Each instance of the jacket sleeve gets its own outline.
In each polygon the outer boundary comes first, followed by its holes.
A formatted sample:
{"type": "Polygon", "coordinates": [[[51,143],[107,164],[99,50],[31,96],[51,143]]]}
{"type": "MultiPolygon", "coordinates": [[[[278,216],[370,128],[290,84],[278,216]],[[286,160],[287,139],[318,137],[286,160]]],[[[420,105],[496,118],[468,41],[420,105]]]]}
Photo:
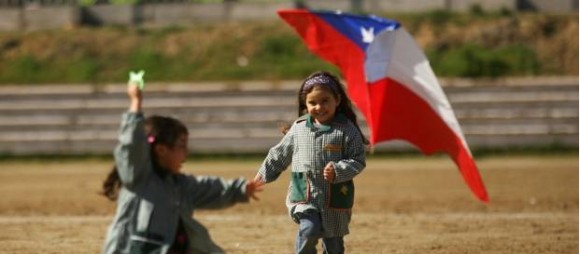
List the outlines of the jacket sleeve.
{"type": "Polygon", "coordinates": [[[148,165],[149,161],[149,146],[146,141],[144,127],[144,118],[142,113],[126,112],[122,117],[122,121],[119,132],[118,144],[117,145],[114,152],[114,156],[117,169],[121,181],[125,186],[130,187],[134,186],[143,176],[148,165]]]}
{"type": "Polygon", "coordinates": [[[185,196],[187,194],[187,199],[192,204],[194,209],[217,209],[226,208],[240,202],[248,202],[250,198],[246,196],[246,180],[241,178],[230,180],[226,180],[222,178],[213,176],[186,176],[185,196]]]}
{"type": "Polygon", "coordinates": [[[366,165],[364,145],[362,141],[360,134],[356,128],[353,125],[352,128],[349,128],[345,136],[345,145],[344,143],[345,151],[342,160],[334,163],[336,176],[335,177],[334,183],[338,183],[347,181],[353,179],[357,175],[362,172],[366,165]]]}
{"type": "Polygon", "coordinates": [[[266,183],[268,183],[276,180],[283,171],[287,169],[291,162],[294,149],[294,140],[293,142],[295,125],[293,125],[290,129],[285,135],[279,143],[270,149],[267,156],[263,162],[258,172],[258,173],[266,183]]]}

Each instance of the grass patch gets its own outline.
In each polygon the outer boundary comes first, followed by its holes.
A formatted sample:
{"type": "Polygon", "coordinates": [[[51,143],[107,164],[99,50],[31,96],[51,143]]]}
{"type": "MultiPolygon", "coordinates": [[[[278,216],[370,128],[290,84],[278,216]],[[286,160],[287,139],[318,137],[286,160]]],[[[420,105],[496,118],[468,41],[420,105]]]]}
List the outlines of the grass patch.
{"type": "MultiPolygon", "coordinates": [[[[162,28],[134,28],[117,26],[94,28],[77,28],[73,30],[54,30],[25,33],[17,32],[0,32],[0,83],[8,84],[21,83],[94,83],[125,82],[129,70],[143,69],[147,71],[147,80],[161,82],[215,80],[267,80],[300,79],[317,70],[328,70],[339,74],[338,69],[312,54],[289,26],[279,20],[275,21],[199,24],[188,26],[173,26],[162,28]]],[[[504,11],[488,12],[474,5],[469,13],[462,14],[439,10],[418,14],[386,14],[382,16],[400,21],[407,30],[421,42],[435,72],[441,77],[490,77],[548,75],[578,75],[578,48],[570,38],[578,38],[577,16],[559,16],[523,14],[516,14],[504,11]],[[497,37],[478,34],[472,31],[485,31],[497,37]]]]}
{"type": "Polygon", "coordinates": [[[466,44],[457,48],[427,52],[435,73],[442,76],[475,78],[484,77],[518,76],[535,75],[539,74],[540,67],[540,63],[534,51],[525,45],[513,45],[496,48],[486,48],[477,44],[466,44]]]}

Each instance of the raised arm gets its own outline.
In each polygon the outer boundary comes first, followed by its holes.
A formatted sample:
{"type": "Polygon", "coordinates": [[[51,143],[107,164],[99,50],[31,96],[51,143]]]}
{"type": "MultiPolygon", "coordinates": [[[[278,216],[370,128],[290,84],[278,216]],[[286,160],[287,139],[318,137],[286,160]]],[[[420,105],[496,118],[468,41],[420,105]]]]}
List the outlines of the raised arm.
{"type": "MultiPolygon", "coordinates": [[[[118,144],[115,149],[114,155],[117,168],[121,182],[125,185],[129,187],[133,186],[136,182],[143,174],[149,162],[149,147],[146,141],[144,126],[144,118],[142,112],[142,106],[143,98],[141,86],[138,80],[131,78],[128,85],[127,92],[130,101],[128,111],[122,116],[122,120],[119,132],[118,144]]],[[[142,74],[141,81],[142,83],[142,74]]]]}
{"type": "Polygon", "coordinates": [[[130,102],[128,112],[137,113],[141,113],[142,109],[143,96],[142,91],[142,90],[137,82],[133,81],[130,80],[127,88],[127,92],[130,102]]]}

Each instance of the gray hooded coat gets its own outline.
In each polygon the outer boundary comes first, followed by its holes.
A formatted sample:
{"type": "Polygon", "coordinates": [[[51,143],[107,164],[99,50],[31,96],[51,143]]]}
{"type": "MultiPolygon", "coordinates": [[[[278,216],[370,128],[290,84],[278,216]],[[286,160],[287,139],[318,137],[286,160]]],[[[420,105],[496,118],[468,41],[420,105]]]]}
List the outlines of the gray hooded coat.
{"type": "Polygon", "coordinates": [[[117,202],[116,214],[109,228],[103,250],[104,254],[131,253],[166,253],[175,239],[178,223],[182,223],[188,236],[189,248],[189,253],[224,253],[222,249],[213,242],[206,228],[193,218],[194,209],[219,209],[228,207],[238,202],[249,202],[245,192],[246,181],[242,179],[227,181],[217,177],[198,177],[182,174],[172,174],[154,168],[150,156],[150,148],[144,130],[144,116],[140,113],[127,112],[123,116],[119,137],[119,143],[116,148],[114,154],[117,169],[122,183],[117,202]]]}

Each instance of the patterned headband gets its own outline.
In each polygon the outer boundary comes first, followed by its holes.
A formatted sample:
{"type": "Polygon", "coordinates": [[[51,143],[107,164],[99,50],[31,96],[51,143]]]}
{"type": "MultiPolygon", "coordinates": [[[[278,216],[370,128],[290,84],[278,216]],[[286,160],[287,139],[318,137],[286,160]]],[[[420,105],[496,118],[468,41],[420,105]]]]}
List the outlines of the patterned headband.
{"type": "Polygon", "coordinates": [[[323,75],[319,75],[308,79],[304,82],[304,85],[302,89],[302,92],[307,91],[313,87],[315,85],[323,85],[329,88],[336,94],[340,94],[336,82],[331,78],[327,76],[323,75]]]}

